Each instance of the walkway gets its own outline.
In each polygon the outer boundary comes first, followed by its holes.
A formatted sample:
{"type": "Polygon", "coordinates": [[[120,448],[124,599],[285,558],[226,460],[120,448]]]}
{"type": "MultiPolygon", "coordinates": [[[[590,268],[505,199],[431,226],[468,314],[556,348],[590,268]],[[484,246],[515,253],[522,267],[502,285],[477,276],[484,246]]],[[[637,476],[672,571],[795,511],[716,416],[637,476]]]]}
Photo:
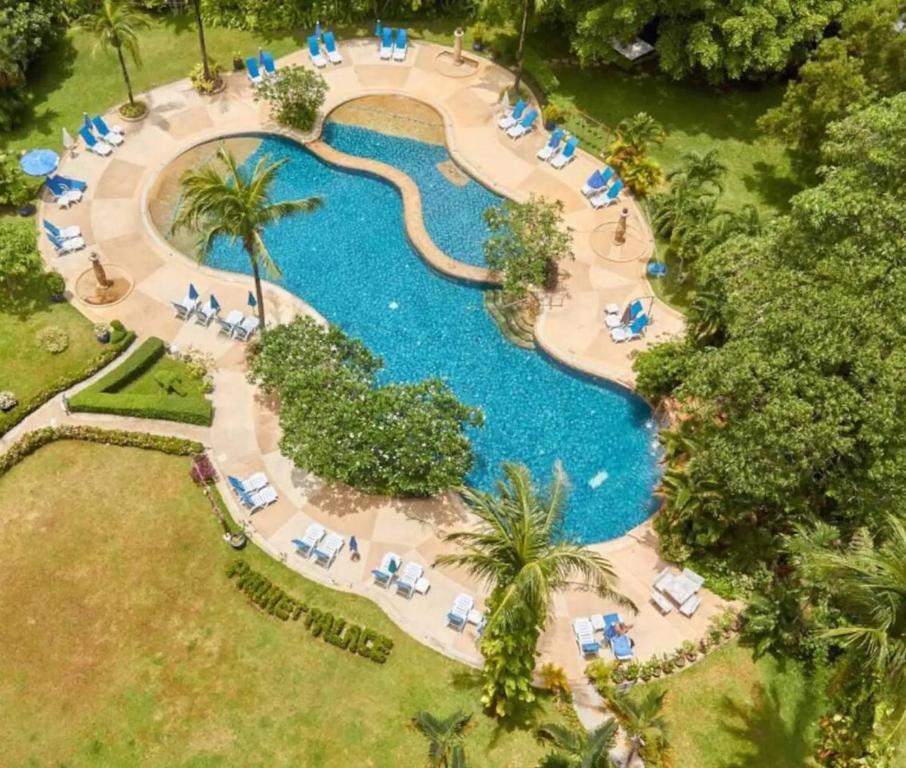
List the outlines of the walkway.
{"type": "MultiPolygon", "coordinates": [[[[107,160],[83,152],[64,161],[62,172],[88,181],[86,200],[66,211],[52,210],[55,224],[80,224],[90,248],[62,259],[45,253],[46,260],[71,282],[88,267],[88,255],[96,250],[104,263],[122,265],[135,279],[135,290],[118,305],[104,309],[80,307],[92,320],[119,318],[141,336],[156,335],[181,348],[192,346],[210,352],[217,360],[214,427],[198,431],[221,472],[241,475],[264,469],[280,492],[280,502],[251,517],[234,506],[231,510],[263,548],[309,578],[370,597],[414,637],[470,664],[481,663],[472,630],[460,635],[444,627],[444,617],[454,595],[462,590],[481,596],[482,587],[462,571],[429,568],[438,554],[447,550],[440,534],[467,524],[468,515],[457,497],[415,502],[376,498],[323,482],[294,468],[280,453],[278,418],[244,378],[244,347],[200,326],[176,321],[168,303],[191,279],[204,294],[214,290],[224,307],[244,306],[250,278],[200,267],[176,252],[149,227],[146,211],[149,191],[161,169],[187,148],[222,134],[276,128],[261,105],[255,104],[244,73],[228,75],[228,89],[213,98],[201,99],[186,80],[157,89],[145,96],[153,111],[143,123],[128,125],[126,143],[107,160]],[[297,557],[290,542],[313,520],[359,541],[362,559],[354,564],[344,551],[329,572],[297,557]],[[428,594],[407,600],[371,585],[370,571],[388,550],[423,564],[433,586],[428,594]]],[[[405,63],[379,63],[373,42],[353,41],[343,45],[344,64],[323,72],[330,86],[327,110],[357,95],[400,92],[433,105],[445,119],[450,152],[462,166],[504,195],[524,200],[532,193],[563,199],[568,224],[574,230],[576,261],[567,264],[563,305],[547,309],[537,324],[538,339],[550,353],[586,371],[631,384],[631,352],[681,329],[682,319],[656,302],[652,334],[636,346],[611,344],[601,321],[603,305],[651,293],[643,276],[648,254],[644,226],[633,202],[629,202],[632,238],[625,254],[612,248],[607,229],[620,213],[616,207],[595,213],[577,191],[596,163],[584,154],[560,173],[533,158],[545,137],[539,133],[514,144],[495,128],[497,96],[512,79],[508,72],[482,59],[475,74],[466,78],[445,77],[433,66],[440,47],[415,42],[405,63]],[[597,255],[603,246],[609,260],[597,255]]],[[[650,526],[645,524],[619,539],[594,546],[612,561],[619,578],[618,588],[640,606],[633,631],[639,658],[660,654],[704,633],[709,617],[720,609],[720,601],[708,593],[693,620],[674,613],[663,618],[647,601],[654,575],[663,567],[650,526]]],[[[589,593],[571,592],[556,598],[553,618],[542,639],[541,658],[563,666],[571,680],[580,681],[585,664],[577,652],[570,626],[571,617],[614,609],[589,593]]],[[[175,432],[179,426],[95,416],[65,417],[54,399],[1,441],[3,446],[20,433],[48,423],[52,419],[175,432]]],[[[300,312],[317,313],[277,285],[266,286],[265,299],[271,323],[287,321],[300,312]]],[[[280,62],[309,64],[301,51],[280,62]]]]}

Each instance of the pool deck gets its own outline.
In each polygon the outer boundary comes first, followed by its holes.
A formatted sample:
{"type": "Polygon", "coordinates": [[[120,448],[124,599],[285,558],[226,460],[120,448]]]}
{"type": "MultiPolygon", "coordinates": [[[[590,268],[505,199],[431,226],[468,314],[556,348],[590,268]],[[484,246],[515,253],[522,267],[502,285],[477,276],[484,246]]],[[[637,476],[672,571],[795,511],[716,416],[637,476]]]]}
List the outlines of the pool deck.
{"type": "MultiPolygon", "coordinates": [[[[217,335],[215,329],[175,320],[169,302],[180,299],[191,280],[203,295],[215,291],[225,311],[243,307],[252,279],[196,265],[152,232],[147,214],[147,196],[161,170],[185,149],[215,137],[243,131],[282,131],[269,118],[265,106],[255,103],[245,73],[228,74],[226,91],[209,99],[196,95],[186,79],[143,94],[152,111],[141,123],[125,124],[127,141],[106,160],[84,151],[63,160],[61,172],[89,182],[85,199],[65,212],[46,202],[39,209],[59,226],[79,224],[89,247],[73,255],[55,257],[41,238],[47,263],[65,275],[69,285],[89,267],[90,252],[130,272],[135,289],[116,306],[100,309],[73,301],[92,320],[120,319],[142,337],[156,335],[183,349],[190,346],[210,352],[216,358],[214,426],[205,428],[98,415],[66,415],[55,397],[0,440],[3,451],[26,431],[51,423],[82,423],[195,437],[207,445],[219,472],[241,476],[264,469],[281,495],[279,502],[252,516],[241,510],[225,487],[224,496],[257,544],[305,576],[371,598],[413,637],[471,665],[481,664],[472,626],[460,635],[445,627],[445,615],[456,592],[471,592],[482,606],[483,587],[462,570],[430,568],[437,555],[449,549],[439,535],[469,524],[469,515],[457,497],[418,501],[377,498],[321,481],[299,470],[280,454],[278,418],[244,377],[244,345],[217,335]],[[298,556],[290,542],[313,520],[359,542],[362,559],[354,563],[344,549],[329,572],[298,556]],[[388,550],[424,565],[432,586],[428,594],[407,599],[374,586],[369,572],[388,550]]],[[[533,156],[548,136],[541,130],[515,143],[496,128],[498,93],[512,81],[512,74],[483,59],[470,77],[449,77],[434,65],[440,46],[414,42],[404,63],[380,62],[373,41],[351,41],[340,45],[345,63],[322,71],[329,85],[326,110],[363,94],[403,94],[429,103],[444,117],[450,154],[464,168],[499,193],[520,201],[535,193],[564,201],[566,221],[574,233],[575,260],[564,265],[563,289],[543,312],[536,327],[537,339],[550,355],[585,372],[632,385],[632,353],[657,339],[681,333],[682,317],[655,300],[651,333],[638,343],[612,344],[602,322],[603,305],[652,294],[643,273],[651,250],[651,236],[634,201],[628,200],[631,234],[624,247],[613,246],[611,232],[622,205],[595,212],[577,190],[599,162],[584,153],[559,173],[533,156]]],[[[617,588],[639,605],[639,614],[629,620],[639,659],[662,654],[704,634],[709,619],[724,603],[705,590],[700,610],[690,620],[675,612],[663,617],[648,600],[654,576],[664,567],[649,522],[618,539],[593,546],[609,558],[618,576],[617,588]]],[[[580,686],[586,661],[580,657],[570,629],[572,617],[615,610],[613,606],[589,593],[572,591],[556,596],[550,622],[542,638],[539,661],[553,660],[580,686]]],[[[264,296],[270,322],[286,322],[299,313],[318,314],[280,286],[267,284],[264,296]]],[[[438,249],[418,240],[426,231],[411,198],[405,204],[408,231],[416,246],[438,249]]],[[[279,62],[309,65],[307,53],[296,52],[279,62]]],[[[400,173],[403,195],[413,182],[400,173]]]]}

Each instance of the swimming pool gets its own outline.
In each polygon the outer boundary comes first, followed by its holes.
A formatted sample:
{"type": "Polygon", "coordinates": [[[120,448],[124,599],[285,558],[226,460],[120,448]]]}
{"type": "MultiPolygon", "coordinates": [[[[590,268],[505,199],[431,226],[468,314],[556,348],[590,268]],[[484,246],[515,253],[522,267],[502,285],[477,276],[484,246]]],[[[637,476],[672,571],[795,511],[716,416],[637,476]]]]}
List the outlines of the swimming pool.
{"type": "MultiPolygon", "coordinates": [[[[273,191],[277,200],[319,195],[325,204],[317,212],[281,222],[267,230],[264,240],[283,272],[282,284],[385,359],[385,380],[416,381],[432,375],[444,379],[463,402],[483,408],[486,426],[471,433],[477,461],[468,482],[484,489],[492,489],[501,461],[512,460],[527,464],[539,482],[546,483],[558,461],[571,479],[572,491],[565,517],[565,532],[587,543],[615,538],[644,520],[652,511],[651,491],[657,478],[656,433],[649,407],[641,399],[616,386],[600,385],[567,372],[540,354],[515,347],[505,340],[484,308],[481,290],[445,279],[430,269],[406,239],[400,193],[387,181],[329,166],[303,147],[283,138],[267,137],[243,165],[250,167],[263,155],[288,161],[278,174],[273,191]]],[[[215,247],[209,263],[220,268],[248,274],[247,260],[240,247],[221,241],[215,247]]],[[[385,161],[393,161],[392,149],[386,149],[385,161]]],[[[408,144],[400,153],[413,151],[408,144]]]]}

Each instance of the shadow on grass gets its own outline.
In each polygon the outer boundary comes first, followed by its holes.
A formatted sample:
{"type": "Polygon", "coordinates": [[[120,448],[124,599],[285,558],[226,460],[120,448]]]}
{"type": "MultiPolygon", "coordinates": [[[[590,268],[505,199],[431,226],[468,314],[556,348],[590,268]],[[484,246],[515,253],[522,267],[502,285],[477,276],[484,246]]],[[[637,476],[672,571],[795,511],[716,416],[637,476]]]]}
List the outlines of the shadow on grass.
{"type": "Polygon", "coordinates": [[[777,168],[762,161],[753,164],[754,175],[744,175],[741,180],[747,190],[757,195],[767,204],[781,211],[788,209],[789,199],[804,188],[803,184],[795,178],[778,175],[777,168]]]}
{"type": "Polygon", "coordinates": [[[820,711],[818,697],[809,695],[810,688],[806,687],[795,700],[791,700],[787,691],[782,691],[775,681],[766,686],[759,684],[753,692],[753,701],[751,705],[742,705],[726,697],[721,704],[723,719],[722,728],[735,739],[739,746],[739,752],[722,764],[723,768],[800,768],[806,765],[813,749],[811,733],[820,711]]]}
{"type": "Polygon", "coordinates": [[[32,63],[29,68],[26,89],[26,105],[18,128],[4,134],[0,143],[4,146],[22,140],[32,134],[36,133],[58,141],[61,137],[49,135],[58,122],[59,114],[56,110],[48,109],[39,112],[53,93],[61,88],[72,75],[77,51],[71,39],[67,36],[63,36],[58,39],[32,63]]]}

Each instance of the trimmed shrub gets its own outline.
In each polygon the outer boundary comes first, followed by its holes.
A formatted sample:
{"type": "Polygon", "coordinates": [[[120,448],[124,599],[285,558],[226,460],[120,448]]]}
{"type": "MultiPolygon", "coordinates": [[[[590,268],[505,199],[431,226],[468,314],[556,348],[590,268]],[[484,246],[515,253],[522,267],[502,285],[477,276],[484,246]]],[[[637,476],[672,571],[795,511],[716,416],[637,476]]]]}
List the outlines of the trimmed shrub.
{"type": "Polygon", "coordinates": [[[123,364],[69,400],[69,407],[74,412],[99,413],[172,421],[207,426],[213,421],[213,406],[207,399],[199,397],[184,398],[170,395],[162,391],[159,395],[136,394],[120,394],[122,389],[148,371],[166,353],[166,346],[160,338],[149,337],[123,364]]]}
{"type": "Polygon", "coordinates": [[[205,448],[200,442],[181,438],[118,430],[110,430],[87,426],[64,425],[56,427],[46,427],[27,433],[0,456],[0,475],[4,474],[22,460],[43,446],[58,440],[78,440],[118,446],[155,450],[172,455],[192,456],[202,452],[205,448]]]}
{"type": "Polygon", "coordinates": [[[36,335],[36,339],[41,348],[52,354],[59,354],[63,352],[68,348],[70,339],[66,331],[57,326],[47,326],[39,331],[36,335]]]}
{"type": "Polygon", "coordinates": [[[91,376],[106,366],[131,345],[135,338],[134,332],[128,330],[119,344],[109,344],[82,370],[70,376],[64,377],[33,394],[12,410],[5,413],[0,413],[0,435],[12,428],[28,415],[57,394],[68,389],[79,382],[91,376]]]}

